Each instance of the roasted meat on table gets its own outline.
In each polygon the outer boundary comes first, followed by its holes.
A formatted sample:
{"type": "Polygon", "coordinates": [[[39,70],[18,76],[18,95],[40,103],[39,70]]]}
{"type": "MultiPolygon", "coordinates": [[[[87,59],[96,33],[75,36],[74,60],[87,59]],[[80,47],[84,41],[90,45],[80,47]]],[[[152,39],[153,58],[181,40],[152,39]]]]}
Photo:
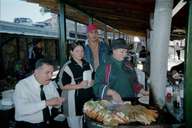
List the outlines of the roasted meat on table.
{"type": "Polygon", "coordinates": [[[105,125],[116,126],[120,124],[127,124],[131,122],[139,122],[143,124],[148,125],[152,123],[153,122],[155,122],[158,115],[157,111],[150,109],[146,108],[145,106],[139,105],[131,105],[131,104],[126,102],[123,104],[114,104],[106,100],[94,101],[91,100],[91,101],[86,102],[84,105],[84,112],[88,117],[104,124],[105,125]]]}

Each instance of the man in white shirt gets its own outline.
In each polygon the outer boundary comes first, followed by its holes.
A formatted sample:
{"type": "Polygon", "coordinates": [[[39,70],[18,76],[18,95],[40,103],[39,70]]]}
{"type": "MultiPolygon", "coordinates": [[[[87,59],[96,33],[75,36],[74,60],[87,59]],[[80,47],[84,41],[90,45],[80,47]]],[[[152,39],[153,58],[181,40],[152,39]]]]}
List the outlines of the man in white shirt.
{"type": "Polygon", "coordinates": [[[61,105],[64,100],[63,98],[60,98],[55,86],[51,80],[52,74],[54,70],[53,63],[49,60],[43,59],[41,59],[37,61],[34,73],[30,76],[18,82],[15,89],[14,99],[15,105],[15,113],[16,127],[21,128],[48,128],[50,123],[50,115],[51,115],[50,111],[53,106],[57,106],[61,105]]]}

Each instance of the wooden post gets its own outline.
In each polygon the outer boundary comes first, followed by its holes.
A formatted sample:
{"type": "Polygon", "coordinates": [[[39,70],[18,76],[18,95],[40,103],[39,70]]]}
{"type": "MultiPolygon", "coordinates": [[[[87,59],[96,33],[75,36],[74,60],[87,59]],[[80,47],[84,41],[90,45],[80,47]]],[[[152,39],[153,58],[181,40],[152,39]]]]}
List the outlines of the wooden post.
{"type": "Polygon", "coordinates": [[[191,96],[192,92],[192,78],[191,80],[192,72],[192,0],[188,0],[188,4],[187,2],[189,8],[188,15],[188,19],[187,36],[186,41],[185,58],[185,74],[184,91],[185,94],[184,99],[185,100],[184,103],[185,103],[184,106],[185,110],[184,110],[186,122],[186,127],[189,128],[192,126],[192,100],[191,96]]]}
{"type": "Polygon", "coordinates": [[[66,50],[66,24],[65,9],[65,5],[64,0],[60,0],[59,3],[59,21],[58,19],[59,23],[59,61],[61,67],[65,62],[67,57],[66,50]]]}

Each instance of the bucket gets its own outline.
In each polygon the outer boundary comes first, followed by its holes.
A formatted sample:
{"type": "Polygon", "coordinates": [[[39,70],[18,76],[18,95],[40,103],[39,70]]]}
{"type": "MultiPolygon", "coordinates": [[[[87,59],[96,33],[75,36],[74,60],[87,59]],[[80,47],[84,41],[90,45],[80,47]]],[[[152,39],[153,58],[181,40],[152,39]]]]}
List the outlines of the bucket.
{"type": "Polygon", "coordinates": [[[13,98],[14,90],[5,90],[7,91],[3,91],[2,94],[2,102],[1,100],[2,104],[3,105],[13,105],[13,98]]]}

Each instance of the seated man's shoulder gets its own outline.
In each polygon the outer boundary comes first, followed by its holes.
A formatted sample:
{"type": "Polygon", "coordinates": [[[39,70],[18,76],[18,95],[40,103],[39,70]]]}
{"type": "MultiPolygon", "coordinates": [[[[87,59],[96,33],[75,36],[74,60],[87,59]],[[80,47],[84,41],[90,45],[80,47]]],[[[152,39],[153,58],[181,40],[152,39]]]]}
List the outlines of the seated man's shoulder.
{"type": "Polygon", "coordinates": [[[27,77],[23,79],[22,79],[19,81],[18,81],[17,85],[26,85],[26,86],[30,84],[32,80],[32,77],[34,76],[31,75],[27,77]]]}

